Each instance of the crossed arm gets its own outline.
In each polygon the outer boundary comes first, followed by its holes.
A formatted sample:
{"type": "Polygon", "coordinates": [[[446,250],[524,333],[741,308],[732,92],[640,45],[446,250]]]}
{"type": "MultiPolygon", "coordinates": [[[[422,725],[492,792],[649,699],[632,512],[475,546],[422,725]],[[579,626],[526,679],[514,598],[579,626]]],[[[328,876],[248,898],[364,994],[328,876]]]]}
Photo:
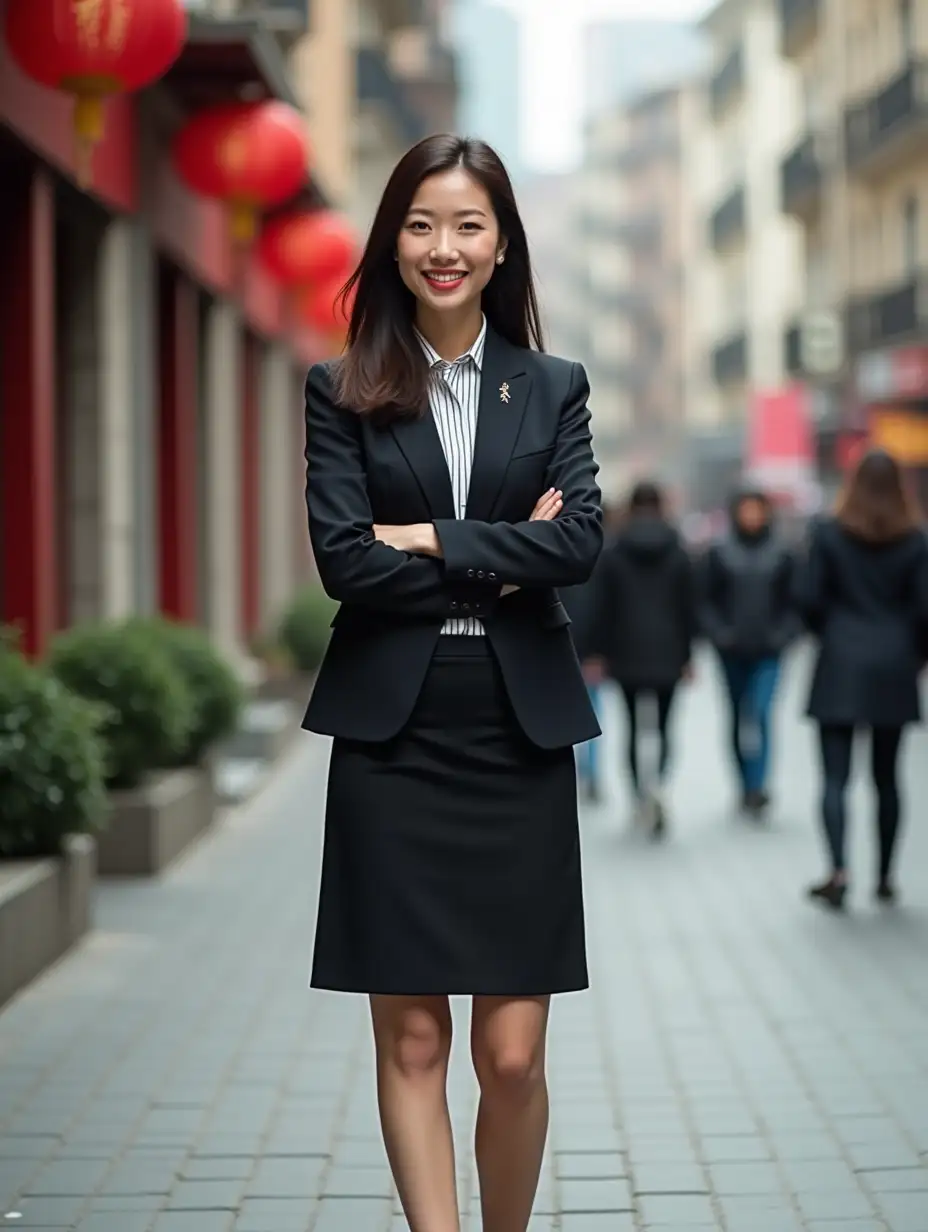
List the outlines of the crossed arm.
{"type": "Polygon", "coordinates": [[[368,497],[359,418],[336,405],[329,375],[321,364],[311,368],[306,385],[306,495],[311,543],[323,586],[332,598],[357,605],[430,617],[454,615],[462,602],[474,599],[485,616],[505,588],[558,586],[586,580],[594,566],[602,544],[601,504],[589,429],[588,386],[581,367],[575,365],[568,397],[562,410],[556,443],[549,469],[551,488],[543,495],[529,519],[516,523],[444,519],[402,527],[375,525],[368,497]]]}

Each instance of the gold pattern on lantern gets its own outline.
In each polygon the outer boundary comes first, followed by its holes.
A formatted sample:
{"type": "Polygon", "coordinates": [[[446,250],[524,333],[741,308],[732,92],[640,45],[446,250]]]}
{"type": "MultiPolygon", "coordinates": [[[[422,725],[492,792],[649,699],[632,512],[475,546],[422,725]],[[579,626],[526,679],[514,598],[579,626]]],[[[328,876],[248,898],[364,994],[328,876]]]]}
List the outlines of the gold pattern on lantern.
{"type": "Polygon", "coordinates": [[[218,151],[218,159],[225,170],[233,174],[240,172],[245,166],[247,154],[247,145],[244,134],[240,131],[232,131],[222,143],[218,151]]]}
{"type": "Polygon", "coordinates": [[[102,14],[104,0],[72,0],[72,9],[77,32],[78,40],[87,47],[95,48],[99,47],[102,19],[102,14]]]}
{"type": "Polygon", "coordinates": [[[108,50],[114,52],[122,51],[125,45],[130,19],[130,11],[126,0],[110,0],[108,30],[107,28],[106,45],[108,50]]]}

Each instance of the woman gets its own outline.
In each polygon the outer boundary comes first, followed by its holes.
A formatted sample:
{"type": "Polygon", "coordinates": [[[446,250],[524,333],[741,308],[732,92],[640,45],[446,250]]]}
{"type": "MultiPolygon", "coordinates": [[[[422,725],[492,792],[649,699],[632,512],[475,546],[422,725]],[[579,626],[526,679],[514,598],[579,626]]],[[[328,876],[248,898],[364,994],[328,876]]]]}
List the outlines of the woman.
{"type": "Polygon", "coordinates": [[[808,555],[797,577],[797,598],[806,623],[820,641],[808,712],[819,724],[824,785],[822,817],[832,867],[830,877],[809,889],[810,897],[838,910],[843,906],[848,886],[845,853],[845,795],[850,773],[855,729],[871,729],[871,771],[877,795],[879,864],[875,896],[884,903],[896,899],[892,870],[900,813],[898,761],[904,726],[920,718],[918,679],[925,657],[925,631],[928,626],[928,546],[897,462],[887,453],[873,450],[861,459],[838,506],[837,515],[813,529],[808,555]]]}
{"type": "Polygon", "coordinates": [[[593,641],[596,651],[604,660],[607,674],[618,683],[624,697],[628,715],[627,763],[639,818],[657,839],[665,834],[667,821],[664,789],[670,761],[669,720],[679,682],[690,677],[696,618],[694,567],[677,531],[668,519],[664,494],[656,482],[640,481],[631,491],[624,528],[602,555],[597,571],[597,589],[593,641]],[[657,735],[656,766],[648,774],[641,774],[640,747],[642,704],[653,703],[654,721],[647,726],[657,735]]]}
{"type": "Polygon", "coordinates": [[[443,135],[426,139],[404,155],[388,182],[358,269],[345,292],[355,291],[345,355],[309,371],[306,400],[307,499],[311,540],[323,586],[341,604],[304,723],[308,729],[333,736],[312,985],[370,995],[382,1130],[400,1199],[413,1232],[455,1232],[459,1228],[451,1128],[445,1090],[451,1039],[450,993],[472,995],[471,1051],[481,1091],[475,1143],[485,1232],[516,1232],[528,1227],[546,1136],[545,1035],[551,994],[587,988],[573,745],[599,734],[556,587],[588,578],[602,546],[602,514],[590,437],[587,381],[581,366],[544,355],[526,238],[505,168],[485,143],[443,135]]]}

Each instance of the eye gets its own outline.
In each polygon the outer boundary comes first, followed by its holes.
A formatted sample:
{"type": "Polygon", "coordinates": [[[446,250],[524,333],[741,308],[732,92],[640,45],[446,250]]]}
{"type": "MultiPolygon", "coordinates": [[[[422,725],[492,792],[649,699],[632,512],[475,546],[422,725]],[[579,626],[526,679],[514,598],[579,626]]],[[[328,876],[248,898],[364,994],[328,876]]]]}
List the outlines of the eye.
{"type": "Polygon", "coordinates": [[[462,223],[462,228],[466,230],[471,229],[478,231],[482,231],[484,229],[480,223],[472,221],[462,223]]]}
{"type": "Polygon", "coordinates": [[[407,225],[407,229],[411,231],[416,231],[420,229],[427,229],[428,225],[424,220],[418,219],[413,219],[407,225]]]}

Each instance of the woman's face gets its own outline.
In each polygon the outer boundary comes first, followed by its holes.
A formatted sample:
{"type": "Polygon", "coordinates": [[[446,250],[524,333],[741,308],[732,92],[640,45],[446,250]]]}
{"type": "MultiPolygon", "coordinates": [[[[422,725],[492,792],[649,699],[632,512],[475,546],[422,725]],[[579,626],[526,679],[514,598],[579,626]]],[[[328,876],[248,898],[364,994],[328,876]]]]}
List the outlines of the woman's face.
{"type": "Polygon", "coordinates": [[[499,256],[505,248],[488,194],[463,168],[457,167],[428,177],[421,183],[411,204],[397,242],[398,266],[403,281],[423,307],[437,313],[460,313],[461,309],[478,304],[482,291],[492,276],[499,256]]]}

